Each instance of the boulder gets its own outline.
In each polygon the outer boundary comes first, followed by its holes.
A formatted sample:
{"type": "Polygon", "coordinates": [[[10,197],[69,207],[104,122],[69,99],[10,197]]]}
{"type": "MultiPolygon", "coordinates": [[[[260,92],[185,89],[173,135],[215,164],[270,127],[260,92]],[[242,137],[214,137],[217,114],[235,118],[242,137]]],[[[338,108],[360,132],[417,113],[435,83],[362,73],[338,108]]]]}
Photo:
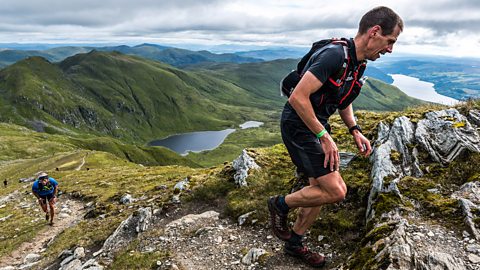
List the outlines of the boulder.
{"type": "Polygon", "coordinates": [[[121,197],[120,202],[122,204],[129,204],[133,202],[134,202],[134,200],[132,196],[133,195],[127,194],[125,194],[125,195],[121,197]]]}
{"type": "Polygon", "coordinates": [[[372,177],[372,186],[369,197],[367,208],[367,219],[370,219],[373,215],[371,206],[378,193],[385,192],[392,192],[399,193],[396,185],[401,178],[408,175],[419,177],[423,175],[419,165],[417,157],[418,153],[416,149],[411,147],[414,142],[414,126],[407,117],[403,116],[395,119],[391,128],[384,123],[380,123],[378,129],[378,138],[374,144],[374,150],[370,159],[372,164],[371,179],[372,177]],[[384,185],[384,180],[387,176],[392,179],[388,185],[384,185]]]}
{"type": "Polygon", "coordinates": [[[148,227],[150,223],[152,216],[151,207],[141,208],[136,211],[120,224],[112,235],[109,236],[102,247],[103,253],[106,257],[112,258],[115,252],[129,244],[140,233],[145,231],[148,227]]]}
{"type": "Polygon", "coordinates": [[[440,111],[426,113],[426,118],[419,121],[415,135],[416,139],[423,149],[427,151],[433,160],[446,164],[452,161],[465,150],[469,150],[475,152],[480,152],[480,137],[477,131],[470,123],[465,116],[461,115],[456,109],[448,109],[440,111]]]}
{"type": "Polygon", "coordinates": [[[33,253],[29,254],[24,257],[23,263],[26,264],[27,264],[39,261],[41,259],[41,255],[33,253]]]}
{"type": "Polygon", "coordinates": [[[250,265],[258,261],[261,256],[267,254],[267,252],[263,249],[257,248],[253,248],[248,251],[248,253],[241,259],[242,264],[246,265],[250,265]]]}
{"type": "Polygon", "coordinates": [[[248,171],[251,169],[258,169],[260,168],[255,162],[253,158],[249,156],[246,150],[247,149],[244,149],[239,157],[233,161],[233,167],[235,170],[234,179],[235,183],[239,186],[247,186],[246,178],[248,177],[248,171]]]}

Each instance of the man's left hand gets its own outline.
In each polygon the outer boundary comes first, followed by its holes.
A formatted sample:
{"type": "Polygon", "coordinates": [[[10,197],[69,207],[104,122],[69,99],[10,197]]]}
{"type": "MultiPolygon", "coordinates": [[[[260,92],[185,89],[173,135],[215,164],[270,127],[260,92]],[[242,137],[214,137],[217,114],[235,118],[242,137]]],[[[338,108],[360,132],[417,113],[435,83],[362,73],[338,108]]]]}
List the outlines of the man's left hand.
{"type": "Polygon", "coordinates": [[[50,199],[50,203],[51,203],[55,204],[57,201],[57,197],[56,196],[50,199]]]}
{"type": "Polygon", "coordinates": [[[357,130],[354,130],[353,133],[353,137],[359,151],[360,155],[366,157],[370,155],[372,149],[371,148],[370,142],[367,138],[363,136],[364,135],[357,130]]]}

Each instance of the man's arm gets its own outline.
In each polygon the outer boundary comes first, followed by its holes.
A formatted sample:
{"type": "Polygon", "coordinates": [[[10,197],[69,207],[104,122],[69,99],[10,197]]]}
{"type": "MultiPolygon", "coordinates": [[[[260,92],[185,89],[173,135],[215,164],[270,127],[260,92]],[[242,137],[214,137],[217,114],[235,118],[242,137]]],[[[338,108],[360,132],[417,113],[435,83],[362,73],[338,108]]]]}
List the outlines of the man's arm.
{"type": "MultiPolygon", "coordinates": [[[[366,138],[363,135],[359,130],[353,130],[352,134],[355,142],[359,151],[362,155],[367,156],[371,153],[371,148],[370,141],[366,138]]],[[[354,126],[356,125],[356,123],[353,112],[352,104],[351,103],[348,107],[343,110],[339,110],[339,115],[340,113],[341,118],[347,127],[349,129],[354,126]]]]}
{"type": "MultiPolygon", "coordinates": [[[[303,76],[290,97],[288,101],[308,128],[315,134],[317,134],[324,130],[325,128],[319,121],[315,115],[313,108],[310,101],[310,95],[317,91],[323,85],[322,82],[309,71],[307,71],[303,76]]],[[[325,154],[325,158],[324,167],[326,168],[329,163],[331,171],[338,170],[339,164],[339,158],[337,146],[329,134],[325,133],[320,139],[323,150],[325,154]]]]}

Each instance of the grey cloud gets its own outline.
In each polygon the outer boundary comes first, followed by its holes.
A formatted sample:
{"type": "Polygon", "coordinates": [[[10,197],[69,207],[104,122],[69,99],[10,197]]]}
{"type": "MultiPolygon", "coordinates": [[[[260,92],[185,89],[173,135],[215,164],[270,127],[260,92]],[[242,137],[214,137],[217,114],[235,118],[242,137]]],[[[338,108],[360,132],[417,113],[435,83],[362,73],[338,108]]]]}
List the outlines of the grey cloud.
{"type": "Polygon", "coordinates": [[[60,25],[101,26],[114,25],[142,16],[143,13],[149,13],[158,12],[159,16],[163,16],[176,10],[186,10],[197,7],[209,7],[222,1],[218,0],[207,0],[199,1],[191,0],[173,1],[139,0],[133,1],[119,0],[104,0],[100,1],[96,0],[74,1],[50,0],[38,1],[20,0],[14,1],[8,0],[1,3],[0,8],[0,22],[9,23],[33,23],[46,26],[51,25],[60,25]]]}
{"type": "Polygon", "coordinates": [[[474,33],[479,33],[480,18],[476,19],[470,20],[447,21],[443,21],[430,19],[431,20],[409,20],[409,26],[416,26],[431,29],[438,34],[444,35],[449,33],[456,32],[461,31],[459,30],[468,31],[474,33]]]}

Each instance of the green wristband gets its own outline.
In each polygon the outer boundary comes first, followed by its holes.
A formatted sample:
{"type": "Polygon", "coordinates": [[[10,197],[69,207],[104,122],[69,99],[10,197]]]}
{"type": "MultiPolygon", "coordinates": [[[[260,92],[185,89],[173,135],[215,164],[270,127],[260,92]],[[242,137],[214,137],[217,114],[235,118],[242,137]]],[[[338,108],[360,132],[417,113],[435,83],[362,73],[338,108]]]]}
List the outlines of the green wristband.
{"type": "Polygon", "coordinates": [[[316,135],[317,138],[321,138],[323,136],[327,133],[327,130],[325,129],[323,130],[317,134],[316,135]]]}

